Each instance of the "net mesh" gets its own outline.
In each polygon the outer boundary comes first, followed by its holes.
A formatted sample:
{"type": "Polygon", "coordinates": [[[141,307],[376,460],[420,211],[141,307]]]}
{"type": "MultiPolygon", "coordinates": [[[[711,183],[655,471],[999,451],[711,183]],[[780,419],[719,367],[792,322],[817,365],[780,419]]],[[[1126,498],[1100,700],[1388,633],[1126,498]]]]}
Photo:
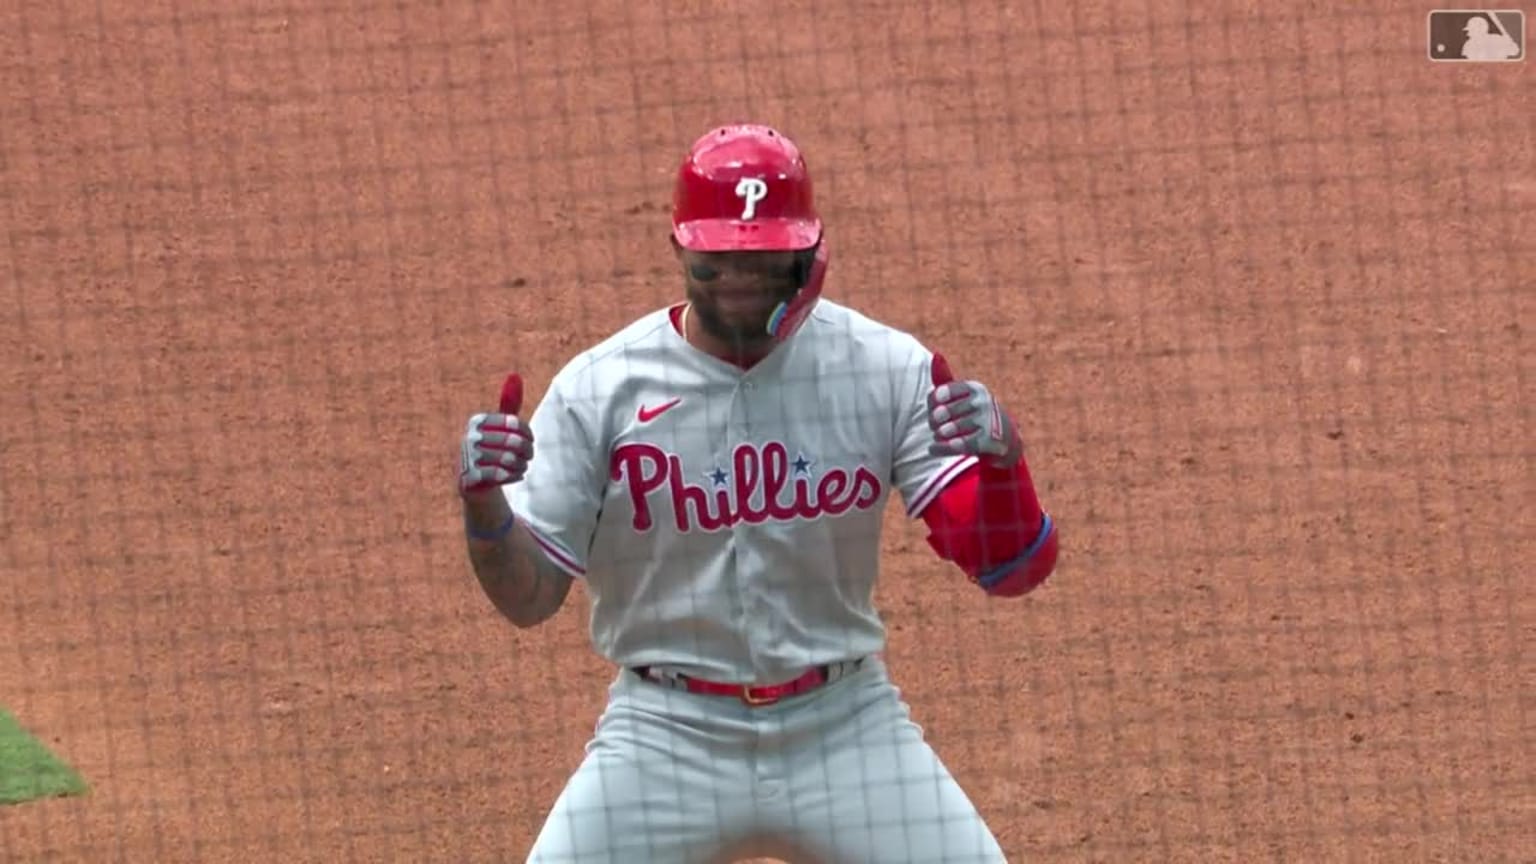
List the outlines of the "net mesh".
{"type": "MultiPolygon", "coordinates": [[[[672,172],[687,143],[712,124],[746,118],[777,124],[805,148],[836,250],[827,295],[915,334],[1000,394],[1022,421],[1042,499],[1061,525],[1064,557],[1052,583],[1022,602],[991,602],[940,565],[896,507],[888,519],[879,602],[892,632],[888,664],[925,733],[1014,860],[1520,860],[1533,832],[1533,550],[1529,332],[1536,284],[1536,114],[1528,64],[1431,63],[1424,7],[1400,5],[947,2],[254,2],[0,3],[0,634],[0,703],[90,784],[89,793],[0,808],[0,858],[17,861],[520,860],[589,738],[613,671],[590,652],[581,587],[555,620],[523,632],[498,619],[469,574],[452,474],[463,418],[490,407],[503,370],[523,372],[533,400],[568,357],[680,292],[666,232],[672,172]]],[[[0,790],[32,770],[0,747],[0,790]]]]}

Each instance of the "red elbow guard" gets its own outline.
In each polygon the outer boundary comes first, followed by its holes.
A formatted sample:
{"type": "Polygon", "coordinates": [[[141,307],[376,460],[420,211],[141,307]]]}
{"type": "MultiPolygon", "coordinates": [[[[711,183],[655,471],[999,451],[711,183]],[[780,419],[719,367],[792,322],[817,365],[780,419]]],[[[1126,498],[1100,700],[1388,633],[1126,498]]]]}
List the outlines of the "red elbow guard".
{"type": "Polygon", "coordinates": [[[928,543],[942,559],[955,563],[972,580],[993,596],[1017,596],[1038,587],[1054,569],[1058,547],[1054,522],[1041,509],[1026,463],[1022,459],[1014,468],[1000,468],[983,465],[974,466],[957,477],[922,514],[930,530],[928,543]]]}
{"type": "Polygon", "coordinates": [[[1036,540],[1014,560],[979,575],[976,580],[989,595],[1010,597],[1023,595],[1040,586],[1054,571],[1058,553],[1058,540],[1054,522],[1047,513],[1043,518],[1036,540]]]}

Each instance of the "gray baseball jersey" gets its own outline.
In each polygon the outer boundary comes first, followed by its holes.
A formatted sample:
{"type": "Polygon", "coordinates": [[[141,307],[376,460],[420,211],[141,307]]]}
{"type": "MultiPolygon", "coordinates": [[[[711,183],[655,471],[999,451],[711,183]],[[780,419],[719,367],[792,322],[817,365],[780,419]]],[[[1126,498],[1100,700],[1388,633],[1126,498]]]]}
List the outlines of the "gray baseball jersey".
{"type": "Polygon", "coordinates": [[[536,450],[524,481],[503,488],[513,509],[559,567],[585,582],[591,602],[591,637],[598,652],[619,666],[660,665],[716,681],[772,682],[798,675],[808,667],[875,653],[883,648],[886,634],[871,601],[879,566],[881,513],[892,489],[915,517],[945,485],[974,461],[973,457],[931,456],[926,411],[932,354],[915,337],[824,298],[794,338],[748,371],[691,347],[674,328],[666,308],[650,313],[570,361],[557,373],[530,419],[536,450]]]}

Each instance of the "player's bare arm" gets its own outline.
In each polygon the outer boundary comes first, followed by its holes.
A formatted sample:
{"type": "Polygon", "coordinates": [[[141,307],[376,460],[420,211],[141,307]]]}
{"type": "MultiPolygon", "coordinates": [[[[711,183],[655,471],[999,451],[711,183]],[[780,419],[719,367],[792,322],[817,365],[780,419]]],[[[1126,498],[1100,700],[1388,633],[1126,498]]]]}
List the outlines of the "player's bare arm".
{"type": "Polygon", "coordinates": [[[508,378],[502,390],[498,412],[476,414],[468,420],[461,445],[459,489],[462,500],[469,557],[480,585],[497,610],[517,627],[528,628],[544,622],[558,611],[569,592],[572,578],[553,564],[525,526],[519,525],[501,488],[522,480],[535,451],[533,433],[521,418],[522,382],[515,374],[508,378]]]}
{"type": "Polygon", "coordinates": [[[488,493],[464,499],[464,513],[469,557],[479,584],[499,612],[518,627],[529,628],[543,622],[559,611],[571,587],[572,578],[553,564],[524,527],[515,523],[505,497],[494,489],[488,493]]]}

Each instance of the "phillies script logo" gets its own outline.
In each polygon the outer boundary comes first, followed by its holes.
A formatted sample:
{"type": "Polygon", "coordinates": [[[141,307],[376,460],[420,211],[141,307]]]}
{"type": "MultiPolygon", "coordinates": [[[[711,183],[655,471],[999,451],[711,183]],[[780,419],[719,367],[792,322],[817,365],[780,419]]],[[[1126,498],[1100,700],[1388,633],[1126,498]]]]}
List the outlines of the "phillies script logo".
{"type": "Polygon", "coordinates": [[[809,460],[801,455],[792,460],[783,444],[771,441],[760,449],[747,443],[735,448],[730,471],[718,466],[705,474],[710,487],[687,482],[680,458],[650,443],[629,443],[619,446],[612,455],[610,475],[613,482],[626,482],[634,508],[633,528],[638,532],[648,531],[654,523],[649,497],[663,487],[669,491],[678,532],[688,532],[695,526],[709,532],[744,522],[755,525],[769,520],[786,521],[841,515],[850,509],[869,510],[879,499],[882,486],[877,476],[861,464],[851,473],[841,468],[830,468],[813,483],[809,460]],[[761,507],[751,502],[759,488],[763,491],[761,507]]]}

